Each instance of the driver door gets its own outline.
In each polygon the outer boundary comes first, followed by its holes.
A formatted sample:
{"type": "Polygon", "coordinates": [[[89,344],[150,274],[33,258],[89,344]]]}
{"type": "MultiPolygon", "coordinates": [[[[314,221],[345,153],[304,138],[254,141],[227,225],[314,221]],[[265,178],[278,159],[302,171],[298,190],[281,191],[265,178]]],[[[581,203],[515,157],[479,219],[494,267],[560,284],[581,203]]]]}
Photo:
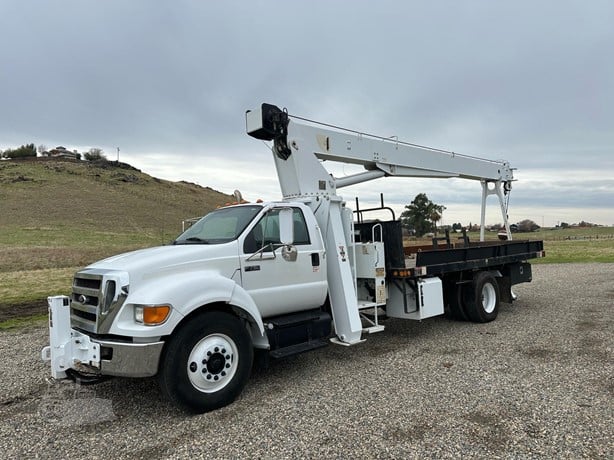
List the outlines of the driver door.
{"type": "Polygon", "coordinates": [[[327,293],[326,272],[322,246],[310,235],[301,208],[293,208],[294,240],[292,247],[296,250],[296,257],[284,257],[279,230],[279,207],[271,210],[262,217],[244,238],[240,257],[243,288],[249,292],[263,317],[267,317],[319,307],[323,304],[327,293]]]}

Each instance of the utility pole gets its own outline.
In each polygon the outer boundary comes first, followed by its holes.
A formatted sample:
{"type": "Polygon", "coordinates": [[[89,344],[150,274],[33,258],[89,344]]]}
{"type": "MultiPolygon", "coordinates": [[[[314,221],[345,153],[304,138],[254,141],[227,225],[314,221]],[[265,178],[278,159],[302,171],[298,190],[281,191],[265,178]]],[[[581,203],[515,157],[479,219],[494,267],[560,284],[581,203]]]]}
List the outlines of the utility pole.
{"type": "Polygon", "coordinates": [[[119,158],[120,148],[118,147],[116,147],[117,151],[117,163],[119,163],[119,158]]]}

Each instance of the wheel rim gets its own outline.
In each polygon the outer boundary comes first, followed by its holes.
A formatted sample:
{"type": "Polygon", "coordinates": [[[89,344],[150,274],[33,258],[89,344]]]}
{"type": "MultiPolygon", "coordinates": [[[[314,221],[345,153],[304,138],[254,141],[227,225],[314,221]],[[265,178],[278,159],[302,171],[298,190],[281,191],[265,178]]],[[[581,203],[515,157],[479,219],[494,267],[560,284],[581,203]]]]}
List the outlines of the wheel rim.
{"type": "Polygon", "coordinates": [[[485,312],[489,314],[495,311],[496,304],[497,300],[496,298],[496,294],[494,286],[490,283],[485,283],[482,289],[481,300],[482,298],[482,305],[485,312]]]}
{"type": "Polygon", "coordinates": [[[229,337],[223,334],[211,334],[200,340],[194,347],[189,356],[187,364],[187,371],[189,379],[192,385],[198,390],[205,393],[212,393],[218,391],[228,385],[236,373],[238,366],[238,348],[234,341],[229,337]]]}

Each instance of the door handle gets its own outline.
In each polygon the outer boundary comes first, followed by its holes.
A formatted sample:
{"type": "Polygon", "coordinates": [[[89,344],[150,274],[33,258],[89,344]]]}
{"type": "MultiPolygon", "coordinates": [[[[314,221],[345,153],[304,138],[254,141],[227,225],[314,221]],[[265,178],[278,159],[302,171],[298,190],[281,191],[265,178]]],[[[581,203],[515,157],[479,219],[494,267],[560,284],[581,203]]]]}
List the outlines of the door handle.
{"type": "Polygon", "coordinates": [[[318,267],[320,264],[320,260],[319,253],[312,253],[311,256],[312,267],[318,267]]]}

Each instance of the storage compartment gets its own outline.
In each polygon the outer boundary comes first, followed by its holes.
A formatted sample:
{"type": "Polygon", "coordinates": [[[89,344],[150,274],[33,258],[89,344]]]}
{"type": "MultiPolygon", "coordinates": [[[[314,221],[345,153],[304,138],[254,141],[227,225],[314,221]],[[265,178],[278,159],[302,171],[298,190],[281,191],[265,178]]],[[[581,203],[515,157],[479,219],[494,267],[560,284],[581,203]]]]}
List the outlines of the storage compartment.
{"type": "Polygon", "coordinates": [[[530,263],[523,263],[511,264],[504,267],[503,275],[509,277],[511,285],[532,281],[532,268],[530,263]]]}
{"type": "Polygon", "coordinates": [[[308,343],[329,337],[331,333],[332,316],[328,313],[317,309],[303,312],[269,318],[265,320],[266,326],[266,331],[269,341],[272,350],[287,348],[296,345],[308,343]]]}
{"type": "Polygon", "coordinates": [[[420,320],[443,314],[444,312],[443,292],[441,279],[437,277],[431,278],[424,278],[416,280],[398,279],[390,283],[389,288],[389,297],[386,309],[387,316],[392,317],[406,319],[420,320]]]}

